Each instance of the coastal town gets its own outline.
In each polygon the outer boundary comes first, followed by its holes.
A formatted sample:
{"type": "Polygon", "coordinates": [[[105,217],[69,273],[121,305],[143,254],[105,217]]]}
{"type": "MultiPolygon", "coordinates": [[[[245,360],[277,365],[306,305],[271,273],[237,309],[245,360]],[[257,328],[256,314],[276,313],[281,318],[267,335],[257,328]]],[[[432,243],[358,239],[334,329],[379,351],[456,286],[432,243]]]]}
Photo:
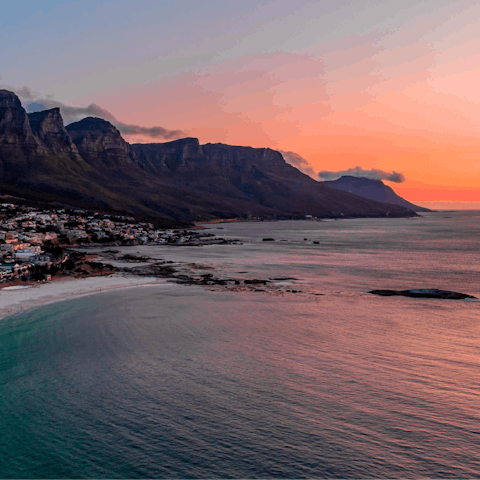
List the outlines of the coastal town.
{"type": "MultiPolygon", "coordinates": [[[[207,265],[167,261],[134,254],[120,248],[143,245],[187,246],[202,246],[218,244],[243,244],[237,239],[225,239],[209,232],[202,226],[193,226],[189,229],[182,228],[158,229],[152,223],[137,221],[134,217],[67,208],[43,208],[25,204],[1,203],[0,208],[0,289],[12,290],[30,287],[39,284],[92,277],[115,276],[115,283],[119,277],[128,276],[132,282],[134,277],[162,279],[184,285],[197,285],[212,288],[222,288],[234,291],[270,291],[275,294],[302,292],[291,288],[283,290],[277,286],[276,282],[296,280],[285,277],[266,279],[243,277],[218,277],[213,268],[207,265]]],[[[263,238],[263,242],[276,241],[272,238],[263,238]]]]}
{"type": "Polygon", "coordinates": [[[60,209],[44,209],[28,205],[18,205],[11,203],[2,203],[0,207],[0,283],[15,281],[52,281],[52,276],[77,274],[90,275],[102,275],[110,273],[113,268],[109,265],[94,261],[96,256],[82,254],[72,248],[92,245],[113,246],[125,246],[150,244],[165,245],[196,245],[208,242],[223,242],[212,238],[210,234],[199,231],[155,229],[152,223],[138,222],[133,217],[120,215],[110,215],[82,210],[60,209]]]}
{"type": "MultiPolygon", "coordinates": [[[[149,251],[150,256],[143,254],[139,246],[163,246],[169,248],[209,246],[214,245],[242,245],[243,241],[236,239],[225,239],[211,231],[224,229],[220,227],[207,228],[201,225],[175,228],[157,228],[151,223],[139,221],[133,217],[110,213],[26,204],[0,203],[0,318],[34,307],[78,296],[89,295],[113,289],[177,284],[184,286],[199,286],[215,291],[220,290],[234,292],[260,292],[276,295],[303,293],[299,288],[292,288],[298,279],[283,276],[279,277],[260,278],[252,277],[248,271],[232,272],[201,262],[188,262],[162,258],[149,251]]],[[[276,240],[272,238],[263,238],[262,243],[276,240]]],[[[321,295],[313,291],[312,295],[321,295]]]]}

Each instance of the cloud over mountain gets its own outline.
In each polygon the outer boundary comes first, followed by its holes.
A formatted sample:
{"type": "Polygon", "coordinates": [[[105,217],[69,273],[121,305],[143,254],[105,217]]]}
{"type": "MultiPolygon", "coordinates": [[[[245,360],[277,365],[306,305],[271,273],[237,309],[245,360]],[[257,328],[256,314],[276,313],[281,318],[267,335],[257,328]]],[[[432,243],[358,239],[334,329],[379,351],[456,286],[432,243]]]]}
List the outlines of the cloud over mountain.
{"type": "Polygon", "coordinates": [[[294,152],[288,151],[278,150],[282,155],[285,161],[307,175],[308,175],[314,179],[317,179],[317,175],[309,162],[304,158],[298,154],[294,152]]]}
{"type": "Polygon", "coordinates": [[[116,119],[111,113],[99,106],[93,103],[85,107],[78,107],[65,104],[55,99],[50,95],[45,96],[38,92],[36,92],[26,86],[20,87],[15,87],[7,85],[0,85],[0,88],[15,92],[26,107],[27,111],[32,112],[38,111],[43,109],[60,108],[65,124],[80,120],[89,116],[97,117],[111,122],[122,134],[131,135],[138,135],[154,139],[173,140],[184,137],[185,133],[179,130],[169,130],[159,126],[149,127],[145,127],[138,125],[126,124],[116,119]]]}
{"type": "Polygon", "coordinates": [[[359,166],[341,171],[320,171],[317,177],[321,180],[335,180],[343,176],[351,176],[368,178],[374,180],[385,180],[397,183],[402,183],[406,180],[403,174],[395,171],[389,172],[378,169],[374,169],[366,170],[359,166]]]}

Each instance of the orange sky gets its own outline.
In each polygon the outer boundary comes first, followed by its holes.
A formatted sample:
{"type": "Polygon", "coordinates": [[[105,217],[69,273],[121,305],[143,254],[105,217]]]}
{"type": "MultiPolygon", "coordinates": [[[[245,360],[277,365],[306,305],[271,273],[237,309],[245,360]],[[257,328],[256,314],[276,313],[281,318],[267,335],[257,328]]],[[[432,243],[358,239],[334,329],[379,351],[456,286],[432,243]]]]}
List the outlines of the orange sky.
{"type": "MultiPolygon", "coordinates": [[[[455,72],[454,78],[443,71],[443,77],[435,78],[436,68],[410,73],[407,65],[392,78],[383,70],[374,78],[358,74],[355,65],[350,72],[332,71],[319,77],[313,74],[323,68],[317,60],[305,55],[271,55],[264,59],[245,59],[243,69],[225,70],[216,74],[203,72],[180,76],[164,82],[153,82],[143,88],[127,92],[110,92],[101,99],[91,97],[124,122],[151,125],[159,124],[184,131],[186,135],[198,137],[202,143],[216,142],[274,148],[298,153],[309,161],[315,170],[342,170],[356,166],[400,171],[407,177],[405,183],[393,185],[397,193],[413,201],[480,202],[480,110],[477,100],[480,69],[455,72]],[[264,72],[265,64],[278,62],[281,67],[264,72]],[[462,99],[455,87],[462,84],[462,99]]],[[[130,137],[129,141],[153,141],[148,138],[130,137]]],[[[480,55],[476,55],[471,65],[480,64],[480,55]]]]}
{"type": "MultiPolygon", "coordinates": [[[[456,32],[457,41],[442,46],[422,41],[401,45],[401,39],[389,39],[391,46],[383,46],[381,41],[371,42],[368,34],[358,36],[345,47],[331,42],[330,51],[321,55],[305,52],[278,52],[242,56],[216,65],[128,88],[121,87],[83,100],[97,102],[126,123],[157,124],[183,130],[186,135],[198,137],[202,143],[216,142],[274,148],[296,152],[309,161],[315,170],[342,170],[356,166],[403,172],[406,183],[394,185],[396,192],[412,201],[480,202],[480,66],[480,40],[461,40],[470,32],[468,24],[456,32]]],[[[145,138],[133,138],[129,141],[152,141],[145,138]]]]}
{"type": "MultiPolygon", "coordinates": [[[[315,171],[336,171],[357,167],[402,172],[406,179],[403,184],[391,184],[397,192],[412,202],[458,202],[459,209],[480,199],[480,4],[470,0],[435,0],[394,2],[365,0],[312,2],[301,0],[296,5],[285,0],[259,2],[245,0],[240,4],[225,4],[222,11],[215,2],[205,2],[204,8],[189,12],[172,2],[170,11],[160,12],[159,4],[148,2],[152,10],[148,15],[133,11],[117,24],[109,22],[101,43],[83,44],[84,56],[79,50],[70,69],[38,77],[36,88],[71,105],[84,106],[94,103],[109,111],[121,122],[149,127],[160,125],[200,139],[201,143],[216,142],[293,151],[308,160],[315,171]],[[130,29],[129,21],[139,23],[130,29]]],[[[127,141],[164,141],[159,138],[126,136],[127,141]]]]}

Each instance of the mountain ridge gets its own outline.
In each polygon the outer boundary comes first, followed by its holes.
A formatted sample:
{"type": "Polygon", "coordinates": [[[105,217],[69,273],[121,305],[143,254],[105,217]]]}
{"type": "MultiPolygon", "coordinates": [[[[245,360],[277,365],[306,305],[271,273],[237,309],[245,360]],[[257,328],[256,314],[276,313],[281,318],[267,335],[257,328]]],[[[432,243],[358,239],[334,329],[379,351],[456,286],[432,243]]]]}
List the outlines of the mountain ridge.
{"type": "Polygon", "coordinates": [[[117,129],[108,121],[92,117],[88,117],[64,127],[60,111],[53,109],[27,115],[18,98],[12,92],[0,91],[0,186],[4,193],[26,195],[32,198],[49,198],[71,204],[85,204],[122,211],[152,215],[183,221],[200,221],[218,218],[251,217],[274,218],[301,218],[307,215],[323,218],[352,217],[399,217],[416,215],[411,210],[396,206],[383,204],[337,190],[312,179],[287,163],[279,152],[270,149],[216,144],[200,145],[199,139],[187,138],[164,143],[146,144],[130,144],[124,140],[117,129]]]}

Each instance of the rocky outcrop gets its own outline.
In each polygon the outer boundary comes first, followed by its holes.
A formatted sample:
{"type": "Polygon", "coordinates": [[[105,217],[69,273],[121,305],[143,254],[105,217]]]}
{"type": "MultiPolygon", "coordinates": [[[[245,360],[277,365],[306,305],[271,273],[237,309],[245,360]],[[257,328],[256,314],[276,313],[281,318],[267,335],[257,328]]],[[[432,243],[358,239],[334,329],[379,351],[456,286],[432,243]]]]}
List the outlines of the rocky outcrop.
{"type": "Polygon", "coordinates": [[[392,188],[384,184],[381,180],[377,180],[360,177],[347,176],[343,176],[335,181],[323,181],[324,184],[365,198],[394,205],[399,205],[417,212],[428,212],[432,210],[418,206],[409,202],[396,194],[392,188]]]}
{"type": "Polygon", "coordinates": [[[268,148],[256,148],[240,146],[232,146],[220,143],[214,144],[209,144],[203,145],[203,150],[205,154],[216,167],[221,168],[231,168],[235,169],[256,166],[256,167],[271,168],[279,167],[282,168],[287,165],[282,156],[279,152],[268,148]]]}
{"type": "Polygon", "coordinates": [[[38,143],[35,138],[31,129],[27,115],[18,98],[14,93],[4,90],[0,90],[0,145],[5,146],[10,145],[16,148],[34,148],[38,147],[38,143]]]}
{"type": "Polygon", "coordinates": [[[39,143],[33,134],[25,111],[22,106],[20,101],[16,95],[11,92],[4,90],[0,90],[0,182],[6,182],[16,184],[22,183],[21,182],[40,147],[39,143]]]}
{"type": "Polygon", "coordinates": [[[417,298],[425,298],[448,299],[475,299],[476,297],[466,294],[456,292],[452,291],[435,289],[412,289],[408,290],[404,290],[400,291],[394,290],[373,290],[368,292],[375,295],[384,296],[401,296],[417,298]]]}
{"type": "Polygon", "coordinates": [[[55,109],[33,114],[30,119],[16,95],[8,91],[0,91],[0,182],[2,192],[34,199],[67,201],[72,200],[79,205],[101,205],[102,187],[87,177],[91,171],[89,165],[81,158],[63,125],[59,110],[55,109]]]}
{"type": "Polygon", "coordinates": [[[28,119],[33,133],[46,149],[50,149],[56,152],[63,152],[72,153],[78,156],[78,151],[71,138],[65,129],[59,108],[54,108],[52,109],[28,114],[28,119]]]}
{"type": "Polygon", "coordinates": [[[142,168],[151,173],[167,174],[175,172],[179,169],[184,172],[190,169],[203,159],[205,159],[203,152],[198,139],[194,138],[185,138],[170,142],[161,144],[156,143],[152,144],[135,144],[131,146],[139,164],[142,168]]]}
{"type": "Polygon", "coordinates": [[[67,125],[66,130],[76,146],[82,158],[93,167],[107,173],[117,173],[123,169],[132,165],[134,161],[129,144],[122,138],[120,132],[109,122],[98,118],[88,117],[80,121],[67,125]]]}
{"type": "Polygon", "coordinates": [[[140,165],[147,170],[164,174],[179,173],[192,173],[199,172],[206,168],[210,171],[224,171],[233,170],[237,172],[253,166],[260,166],[264,168],[269,168],[273,166],[282,167],[285,163],[279,152],[266,148],[256,148],[218,144],[210,144],[200,145],[198,138],[185,138],[165,143],[143,144],[133,144],[132,148],[135,153],[140,165]]]}

